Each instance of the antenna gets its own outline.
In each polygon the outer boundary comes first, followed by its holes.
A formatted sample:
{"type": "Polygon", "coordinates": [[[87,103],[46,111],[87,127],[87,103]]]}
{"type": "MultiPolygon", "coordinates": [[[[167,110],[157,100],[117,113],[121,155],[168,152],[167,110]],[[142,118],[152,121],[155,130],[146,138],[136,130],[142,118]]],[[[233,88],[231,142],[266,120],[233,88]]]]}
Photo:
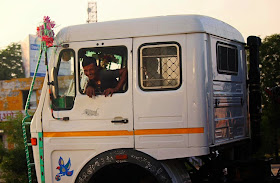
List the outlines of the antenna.
{"type": "Polygon", "coordinates": [[[88,14],[88,18],[87,23],[93,23],[97,22],[97,2],[93,1],[89,2],[88,3],[88,8],[87,10],[88,14]]]}

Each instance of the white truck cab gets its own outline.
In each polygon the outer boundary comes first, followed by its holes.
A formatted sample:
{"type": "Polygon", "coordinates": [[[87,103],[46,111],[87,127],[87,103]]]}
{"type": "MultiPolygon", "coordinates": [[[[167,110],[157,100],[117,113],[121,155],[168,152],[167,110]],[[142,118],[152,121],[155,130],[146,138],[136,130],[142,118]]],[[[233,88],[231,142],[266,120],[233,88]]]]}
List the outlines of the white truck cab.
{"type": "Polygon", "coordinates": [[[246,85],[247,73],[245,53],[245,44],[242,35],[233,27],[221,21],[209,17],[197,15],[178,15],[94,23],[71,26],[62,29],[55,38],[56,44],[61,46],[49,49],[48,58],[50,80],[45,79],[38,107],[31,123],[31,135],[43,143],[33,147],[38,182],[114,182],[143,182],[148,179],[157,182],[192,182],[191,177],[182,162],[188,158],[206,156],[212,153],[211,149],[222,146],[245,141],[249,139],[249,123],[247,119],[247,90],[246,85]],[[91,98],[84,93],[88,80],[83,71],[82,63],[85,56],[95,58],[100,69],[111,70],[127,68],[128,72],[127,81],[123,88],[111,97],[103,97],[102,92],[91,98]]]}

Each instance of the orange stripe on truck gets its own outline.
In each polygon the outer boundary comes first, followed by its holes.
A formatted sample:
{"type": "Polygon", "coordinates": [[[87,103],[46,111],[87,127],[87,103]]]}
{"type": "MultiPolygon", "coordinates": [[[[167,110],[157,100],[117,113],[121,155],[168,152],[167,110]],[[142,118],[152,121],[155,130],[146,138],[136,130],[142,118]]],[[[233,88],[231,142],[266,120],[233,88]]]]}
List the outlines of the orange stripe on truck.
{"type": "Polygon", "coordinates": [[[204,128],[202,127],[198,127],[200,128],[189,128],[169,129],[146,129],[131,131],[122,130],[118,131],[91,131],[71,132],[44,132],[43,135],[45,137],[71,137],[90,136],[130,136],[134,134],[137,135],[157,135],[176,134],[189,134],[200,133],[204,133],[204,128]]]}
{"type": "Polygon", "coordinates": [[[200,133],[204,133],[204,128],[202,127],[200,128],[187,128],[171,129],[151,129],[137,130],[135,131],[135,135],[152,135],[169,134],[183,134],[200,133]]]}
{"type": "Polygon", "coordinates": [[[72,132],[44,132],[44,137],[71,137],[88,136],[126,136],[133,135],[133,131],[128,131],[122,130],[124,131],[90,131],[72,132]]]}

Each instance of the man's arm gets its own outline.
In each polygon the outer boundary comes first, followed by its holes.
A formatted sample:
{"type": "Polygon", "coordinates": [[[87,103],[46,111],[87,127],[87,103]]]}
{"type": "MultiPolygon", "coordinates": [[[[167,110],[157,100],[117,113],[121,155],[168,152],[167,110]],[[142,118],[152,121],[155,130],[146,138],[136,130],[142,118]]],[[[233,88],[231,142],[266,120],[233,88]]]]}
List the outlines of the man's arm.
{"type": "Polygon", "coordinates": [[[119,70],[120,79],[116,87],[114,88],[109,88],[104,91],[104,93],[105,97],[109,95],[112,96],[113,94],[114,93],[120,90],[126,82],[127,80],[127,74],[128,72],[126,68],[123,68],[119,70]]]}
{"type": "Polygon", "coordinates": [[[126,82],[127,80],[127,74],[128,72],[126,68],[123,68],[119,70],[120,79],[117,85],[114,89],[115,89],[115,92],[119,91],[123,86],[126,82]]]}

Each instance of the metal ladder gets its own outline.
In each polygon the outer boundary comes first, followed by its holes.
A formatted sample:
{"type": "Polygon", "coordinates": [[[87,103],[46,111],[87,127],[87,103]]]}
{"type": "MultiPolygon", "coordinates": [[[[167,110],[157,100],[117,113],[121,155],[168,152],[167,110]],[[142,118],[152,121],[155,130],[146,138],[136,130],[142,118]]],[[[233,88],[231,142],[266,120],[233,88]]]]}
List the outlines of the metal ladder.
{"type": "Polygon", "coordinates": [[[28,177],[29,183],[32,183],[32,172],[31,170],[32,166],[35,166],[35,163],[30,161],[29,147],[32,147],[31,142],[28,142],[28,139],[26,129],[26,127],[27,125],[29,129],[30,127],[31,122],[26,122],[27,117],[26,120],[24,117],[24,121],[22,123],[23,136],[25,149],[27,163],[28,173],[28,177]]]}

